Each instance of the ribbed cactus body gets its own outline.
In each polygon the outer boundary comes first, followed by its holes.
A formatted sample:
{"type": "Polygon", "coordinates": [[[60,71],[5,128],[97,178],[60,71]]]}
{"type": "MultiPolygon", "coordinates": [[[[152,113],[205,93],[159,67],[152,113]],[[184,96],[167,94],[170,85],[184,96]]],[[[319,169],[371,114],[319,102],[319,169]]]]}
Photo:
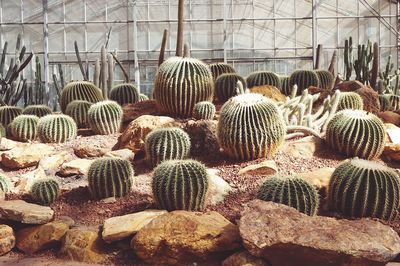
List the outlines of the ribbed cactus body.
{"type": "Polygon", "coordinates": [[[236,73],[235,69],[230,65],[225,63],[215,63],[209,65],[213,80],[215,81],[220,75],[228,73],[236,73]]]}
{"type": "Polygon", "coordinates": [[[215,82],[215,92],[217,99],[221,102],[225,102],[230,98],[240,94],[243,94],[246,87],[246,83],[243,77],[235,73],[226,73],[228,74],[223,74],[218,77],[215,82]],[[242,86],[238,86],[238,81],[242,82],[242,86]]]}
{"type": "Polygon", "coordinates": [[[191,58],[172,57],[165,61],[159,68],[156,74],[154,89],[154,98],[164,111],[173,116],[186,117],[190,117],[195,104],[202,101],[211,101],[213,97],[214,84],[209,67],[199,60],[191,58]]]}
{"type": "Polygon", "coordinates": [[[199,120],[203,119],[204,120],[211,120],[213,119],[216,112],[216,108],[214,104],[210,102],[206,101],[204,101],[196,104],[193,111],[193,116],[194,118],[199,120]]]}
{"type": "Polygon", "coordinates": [[[90,107],[91,107],[93,103],[86,101],[80,100],[77,100],[70,102],[67,106],[65,113],[71,117],[73,118],[76,123],[78,128],[83,128],[88,126],[88,111],[90,107]]]}
{"type": "Polygon", "coordinates": [[[271,100],[259,94],[253,94],[249,93],[233,97],[224,104],[221,110],[220,118],[218,124],[218,137],[219,143],[227,155],[235,159],[244,160],[250,160],[258,158],[272,156],[283,143],[286,132],[285,122],[276,104],[271,100]]]}
{"type": "Polygon", "coordinates": [[[352,218],[371,217],[386,220],[394,220],[399,218],[400,204],[400,178],[394,171],[389,168],[375,162],[354,158],[356,159],[347,160],[339,165],[333,173],[330,179],[328,190],[328,203],[331,210],[344,216],[352,218]]]}
{"type": "Polygon", "coordinates": [[[71,82],[67,84],[61,93],[60,100],[60,105],[62,112],[65,112],[67,105],[71,102],[77,100],[84,100],[93,103],[95,103],[103,100],[102,91],[93,84],[93,83],[85,81],[77,81],[75,82],[71,82]]]}
{"type": "Polygon", "coordinates": [[[165,160],[182,159],[186,159],[190,152],[191,144],[189,135],[186,132],[179,128],[164,128],[160,129],[157,129],[148,134],[145,145],[146,153],[148,159],[151,163],[154,166],[165,160]]]}
{"type": "Polygon", "coordinates": [[[38,180],[33,183],[31,190],[31,195],[34,200],[43,205],[49,205],[51,204],[59,197],[60,193],[60,186],[56,179],[52,178],[44,178],[38,180]]]}
{"type": "Polygon", "coordinates": [[[110,99],[114,101],[115,101],[122,106],[126,104],[133,103],[135,103],[139,101],[139,94],[137,89],[133,84],[129,84],[125,83],[124,84],[120,84],[114,87],[110,92],[110,99]]]}
{"type": "Polygon", "coordinates": [[[327,126],[326,136],[326,140],[329,145],[332,148],[350,157],[357,157],[367,159],[373,159],[379,157],[383,151],[386,138],[386,131],[383,122],[378,117],[371,113],[366,112],[362,110],[351,110],[347,109],[339,112],[330,120],[327,126]]]}
{"type": "Polygon", "coordinates": [[[134,172],[132,167],[129,161],[118,158],[101,158],[95,160],[91,165],[89,169],[88,174],[89,189],[92,196],[97,199],[112,197],[121,197],[127,195],[131,191],[133,183],[133,176],[134,172]]]}
{"type": "Polygon", "coordinates": [[[391,94],[382,94],[384,95],[379,95],[380,109],[382,111],[395,111],[400,110],[400,96],[391,94]]]}
{"type": "Polygon", "coordinates": [[[280,81],[281,85],[280,89],[283,94],[287,96],[290,96],[291,94],[291,90],[292,90],[290,85],[289,82],[289,76],[280,76],[280,81]]]}
{"type": "Polygon", "coordinates": [[[41,141],[45,143],[62,143],[75,138],[77,134],[77,127],[75,122],[70,116],[59,114],[48,115],[43,117],[39,119],[38,128],[38,135],[41,141]]]}
{"type": "Polygon", "coordinates": [[[10,125],[11,131],[12,136],[16,139],[20,141],[22,141],[35,140],[37,135],[37,130],[39,119],[37,116],[33,115],[20,115],[14,119],[10,125]]]}
{"type": "Polygon", "coordinates": [[[158,165],[154,170],[153,177],[152,187],[154,198],[161,208],[171,211],[175,210],[202,211],[205,207],[205,201],[208,188],[208,177],[206,167],[198,161],[190,160],[167,160],[158,165]]]}
{"type": "Polygon", "coordinates": [[[122,116],[123,112],[121,106],[117,103],[113,101],[103,101],[92,105],[88,111],[88,121],[91,129],[97,134],[105,135],[110,134],[118,133],[120,129],[122,121],[122,116]]]}
{"type": "Polygon", "coordinates": [[[361,110],[363,110],[363,101],[362,97],[358,94],[354,92],[342,92],[340,95],[337,109],[338,111],[346,109],[361,110]]]}
{"type": "Polygon", "coordinates": [[[1,174],[0,175],[0,191],[3,191],[5,193],[9,192],[11,190],[11,186],[12,186],[10,181],[9,178],[1,174]]]}
{"type": "Polygon", "coordinates": [[[18,116],[22,114],[22,109],[18,107],[12,106],[1,106],[0,109],[0,122],[5,128],[18,116]]]}
{"type": "Polygon", "coordinates": [[[330,90],[333,88],[334,84],[334,78],[332,74],[328,71],[324,70],[316,70],[315,73],[317,74],[319,81],[319,87],[323,89],[330,90]]]}
{"type": "Polygon", "coordinates": [[[149,97],[147,95],[143,94],[139,94],[139,102],[147,100],[149,100],[149,97]]]}
{"type": "Polygon", "coordinates": [[[52,113],[52,112],[51,108],[45,105],[32,105],[25,107],[25,108],[22,112],[22,114],[30,115],[34,115],[38,117],[40,117],[39,118],[52,113]]]}
{"type": "Polygon", "coordinates": [[[297,84],[298,88],[297,94],[299,95],[301,94],[303,90],[308,89],[310,86],[319,87],[319,80],[318,76],[314,71],[308,70],[296,70],[290,75],[289,80],[289,84],[290,88],[297,84]]]}
{"type": "Polygon", "coordinates": [[[268,178],[263,184],[258,192],[257,198],[266,201],[271,201],[289,206],[294,208],[301,212],[311,216],[316,214],[318,210],[319,202],[319,196],[317,190],[313,186],[303,179],[299,177],[290,177],[274,176],[268,178]]]}
{"type": "Polygon", "coordinates": [[[279,88],[281,87],[280,80],[279,76],[276,74],[272,72],[268,71],[258,71],[250,74],[246,79],[247,86],[251,89],[252,87],[266,85],[270,85],[279,88]]]}

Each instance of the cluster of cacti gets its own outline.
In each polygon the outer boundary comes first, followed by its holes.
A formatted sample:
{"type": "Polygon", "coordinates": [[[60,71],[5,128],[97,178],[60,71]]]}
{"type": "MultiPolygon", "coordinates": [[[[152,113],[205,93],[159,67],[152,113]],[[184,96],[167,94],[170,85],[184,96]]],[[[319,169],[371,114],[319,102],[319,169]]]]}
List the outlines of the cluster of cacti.
{"type": "Polygon", "coordinates": [[[370,71],[369,67],[371,62],[372,62],[373,56],[372,49],[372,45],[370,41],[368,41],[367,45],[358,45],[357,56],[357,57],[354,61],[354,68],[356,75],[356,80],[366,84],[369,84],[370,80],[370,71]]]}
{"type": "Polygon", "coordinates": [[[331,90],[333,88],[334,84],[334,78],[332,74],[328,71],[324,70],[316,70],[315,73],[317,74],[319,81],[319,87],[323,89],[331,90]]]}
{"type": "Polygon", "coordinates": [[[311,216],[316,214],[318,210],[319,202],[319,196],[317,191],[312,185],[302,178],[298,177],[280,176],[274,176],[268,178],[263,184],[257,194],[257,198],[266,201],[271,201],[277,203],[283,204],[294,208],[301,212],[311,216]]]}
{"type": "Polygon", "coordinates": [[[379,95],[380,109],[382,111],[396,111],[400,109],[400,96],[391,94],[382,94],[384,95],[379,95]]]}
{"type": "Polygon", "coordinates": [[[378,117],[371,113],[361,110],[353,110],[347,109],[339,112],[330,120],[327,126],[326,136],[326,140],[330,147],[350,157],[356,156],[360,158],[369,159],[373,159],[379,157],[383,151],[386,138],[386,132],[384,124],[378,117]]]}
{"type": "Polygon", "coordinates": [[[93,103],[95,103],[103,100],[102,92],[93,83],[85,81],[78,81],[74,82],[71,82],[67,84],[61,93],[60,101],[60,105],[62,112],[65,112],[67,105],[71,102],[77,100],[84,100],[93,103]]]}
{"type": "Polygon", "coordinates": [[[134,171],[129,161],[123,159],[117,158],[101,158],[95,160],[90,166],[88,172],[88,177],[89,189],[91,194],[93,198],[98,199],[113,197],[121,197],[127,195],[131,191],[133,183],[133,179],[134,171]]]}
{"type": "Polygon", "coordinates": [[[259,94],[248,93],[236,96],[227,101],[223,106],[221,110],[220,118],[218,122],[218,138],[220,146],[229,157],[241,160],[250,160],[259,158],[272,156],[282,144],[284,140],[286,132],[285,124],[278,106],[271,100],[259,94]]]}
{"type": "Polygon", "coordinates": [[[291,92],[291,87],[289,83],[289,76],[280,76],[280,83],[281,85],[280,90],[284,95],[289,96],[291,92]]]}
{"type": "Polygon", "coordinates": [[[113,101],[107,101],[109,100],[100,102],[94,104],[89,108],[87,117],[90,128],[97,134],[105,135],[110,134],[114,134],[119,132],[121,125],[123,112],[121,106],[117,103],[113,101]]]}
{"type": "Polygon", "coordinates": [[[154,130],[146,137],[145,148],[147,157],[150,162],[154,166],[165,160],[180,159],[186,159],[190,152],[191,144],[189,135],[186,132],[179,128],[163,128],[161,129],[154,130]]]}
{"type": "Polygon", "coordinates": [[[11,131],[11,135],[16,139],[20,141],[22,141],[35,140],[37,135],[37,130],[39,119],[37,116],[33,115],[20,115],[13,120],[10,125],[11,131]]]}
{"type": "Polygon", "coordinates": [[[328,204],[331,210],[343,216],[353,218],[369,217],[378,218],[384,220],[394,220],[399,218],[400,204],[400,178],[398,174],[391,169],[375,162],[354,158],[356,159],[347,160],[339,165],[333,173],[330,179],[328,190],[328,204]]]}
{"type": "Polygon", "coordinates": [[[83,128],[88,126],[88,112],[89,108],[94,104],[92,103],[87,101],[81,100],[74,100],[67,105],[65,112],[68,116],[72,117],[76,123],[78,128],[83,128]]]}
{"type": "Polygon", "coordinates": [[[6,127],[18,116],[22,114],[22,109],[18,107],[14,106],[1,106],[0,109],[0,123],[5,127],[6,127]]]}
{"type": "Polygon", "coordinates": [[[44,105],[30,105],[28,106],[23,109],[22,114],[29,115],[34,115],[38,117],[40,117],[39,118],[52,113],[52,111],[48,106],[44,105]]]}
{"type": "Polygon", "coordinates": [[[207,65],[206,65],[197,59],[191,58],[172,57],[165,61],[159,68],[156,74],[154,88],[154,97],[157,102],[168,114],[183,117],[190,117],[192,113],[195,104],[202,101],[211,101],[213,96],[214,85],[211,73],[207,65]]]}
{"type": "Polygon", "coordinates": [[[389,55],[388,60],[386,64],[385,70],[379,73],[380,80],[382,84],[381,88],[378,87],[378,92],[381,94],[391,94],[398,95],[400,91],[400,69],[398,69],[393,73],[395,74],[391,74],[393,70],[394,66],[394,65],[391,61],[391,55],[389,55]]]}
{"type": "Polygon", "coordinates": [[[34,200],[43,205],[49,205],[51,204],[59,197],[60,193],[60,186],[58,182],[55,178],[43,178],[36,181],[32,184],[31,191],[30,195],[34,200]]]}
{"type": "Polygon", "coordinates": [[[75,122],[70,116],[59,114],[52,114],[43,117],[39,119],[37,133],[41,142],[48,143],[62,143],[75,138],[77,134],[77,127],[75,122]]]}
{"type": "Polygon", "coordinates": [[[205,201],[209,183],[208,180],[207,168],[200,162],[193,160],[167,160],[158,165],[154,170],[152,186],[153,194],[156,201],[160,207],[169,211],[177,210],[196,211],[202,211],[205,207],[205,201]]]}
{"type": "Polygon", "coordinates": [[[115,101],[122,106],[126,104],[133,103],[135,103],[139,101],[139,94],[135,86],[131,84],[123,83],[125,84],[120,84],[112,88],[110,92],[110,99],[114,101],[115,101]]]}
{"type": "Polygon", "coordinates": [[[1,191],[5,193],[9,192],[11,189],[11,183],[8,177],[4,176],[5,175],[0,174],[0,191],[1,191]]]}
{"type": "Polygon", "coordinates": [[[216,112],[216,108],[214,104],[210,102],[206,101],[205,101],[197,103],[194,107],[193,114],[193,118],[200,120],[202,119],[205,120],[211,120],[213,119],[216,112]]]}
{"type": "Polygon", "coordinates": [[[307,89],[310,87],[319,87],[319,80],[318,76],[314,71],[308,70],[296,70],[290,75],[289,80],[289,86],[292,87],[296,84],[298,88],[297,93],[299,95],[301,94],[303,90],[307,89]]]}
{"type": "Polygon", "coordinates": [[[218,77],[215,82],[215,94],[217,98],[220,102],[225,102],[230,98],[240,94],[244,94],[244,89],[242,88],[246,88],[246,83],[244,79],[239,74],[233,73],[226,73],[228,74],[223,74],[218,77]],[[242,84],[238,84],[239,81],[242,84]]]}
{"type": "Polygon", "coordinates": [[[230,65],[225,63],[213,63],[215,64],[210,64],[210,66],[209,66],[212,76],[213,80],[215,81],[220,75],[228,73],[236,73],[235,69],[230,65]]]}
{"type": "Polygon", "coordinates": [[[141,102],[142,101],[149,100],[149,97],[147,95],[143,94],[139,94],[139,100],[137,101],[141,102]]]}
{"type": "Polygon", "coordinates": [[[358,94],[354,92],[343,92],[340,94],[338,107],[337,109],[338,111],[346,109],[361,110],[363,110],[363,101],[362,97],[358,94]]]}
{"type": "Polygon", "coordinates": [[[279,76],[276,74],[272,72],[268,71],[258,71],[250,74],[246,79],[247,86],[251,89],[252,87],[264,85],[270,85],[279,88],[281,87],[280,80],[279,76]]]}

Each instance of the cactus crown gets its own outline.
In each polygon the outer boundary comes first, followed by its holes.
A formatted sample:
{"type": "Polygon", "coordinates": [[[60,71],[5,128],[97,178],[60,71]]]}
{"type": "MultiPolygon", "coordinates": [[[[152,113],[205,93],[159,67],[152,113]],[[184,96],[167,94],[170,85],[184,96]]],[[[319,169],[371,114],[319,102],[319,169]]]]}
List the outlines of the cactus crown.
{"type": "Polygon", "coordinates": [[[88,121],[91,129],[97,134],[105,135],[110,134],[114,134],[119,132],[121,125],[123,112],[121,106],[117,102],[113,101],[108,101],[108,100],[93,104],[88,111],[88,121]]]}
{"type": "Polygon", "coordinates": [[[89,109],[92,105],[93,103],[87,101],[81,100],[77,100],[70,102],[67,106],[65,113],[73,118],[76,123],[78,128],[82,128],[87,126],[88,124],[87,118],[89,109]]]}
{"type": "Polygon", "coordinates": [[[346,109],[363,110],[363,100],[360,95],[354,92],[342,92],[340,95],[339,101],[337,109],[338,111],[346,109]]]}
{"type": "Polygon", "coordinates": [[[135,103],[139,101],[139,94],[137,89],[133,84],[123,83],[125,84],[120,84],[114,87],[110,92],[110,99],[114,101],[115,101],[122,106],[126,104],[133,103],[135,103]]]}
{"type": "Polygon", "coordinates": [[[226,102],[228,99],[237,95],[245,93],[243,88],[246,88],[246,83],[243,77],[235,73],[225,73],[227,74],[223,74],[219,75],[215,82],[215,93],[218,100],[222,102],[226,102]],[[242,82],[242,86],[238,86],[238,82],[242,82]]]}
{"type": "Polygon", "coordinates": [[[214,82],[220,75],[224,74],[229,73],[236,73],[235,69],[230,65],[225,63],[213,63],[215,64],[210,64],[210,69],[214,82]]]}
{"type": "Polygon", "coordinates": [[[14,119],[10,125],[11,131],[12,136],[18,140],[21,141],[35,140],[37,135],[37,128],[39,120],[38,116],[32,115],[20,115],[14,119]]]}
{"type": "Polygon", "coordinates": [[[315,73],[317,74],[319,81],[319,87],[323,89],[330,90],[333,88],[334,84],[334,78],[332,74],[328,71],[326,70],[316,70],[315,73]]]}
{"type": "Polygon", "coordinates": [[[45,143],[61,143],[75,138],[77,134],[77,127],[75,122],[70,116],[59,114],[52,114],[43,117],[39,119],[38,128],[38,135],[41,141],[45,143]]]}
{"type": "Polygon", "coordinates": [[[88,101],[93,103],[98,102],[103,100],[102,91],[92,83],[87,81],[75,81],[67,84],[61,93],[60,100],[60,105],[62,112],[65,112],[67,105],[71,102],[75,100],[83,100],[88,101]]]}
{"type": "Polygon", "coordinates": [[[6,193],[10,191],[12,186],[10,181],[9,178],[1,174],[0,175],[0,191],[4,191],[2,192],[6,193]]]}
{"type": "Polygon", "coordinates": [[[193,116],[194,118],[200,120],[202,119],[207,120],[212,120],[214,117],[216,110],[216,108],[214,104],[210,102],[206,101],[204,101],[196,104],[193,111],[193,116]]]}
{"type": "Polygon", "coordinates": [[[5,127],[7,127],[14,119],[16,117],[22,114],[22,109],[18,107],[12,106],[1,106],[0,109],[0,123],[5,127]]]}
{"type": "Polygon", "coordinates": [[[49,106],[43,105],[30,105],[26,107],[25,108],[22,112],[22,114],[29,115],[34,115],[38,117],[40,117],[39,118],[52,113],[52,111],[49,106]]]}
{"type": "Polygon", "coordinates": [[[290,88],[296,85],[298,86],[297,96],[301,94],[303,90],[308,89],[310,86],[319,87],[319,80],[318,76],[314,71],[308,70],[296,70],[290,75],[289,80],[289,84],[290,88]]]}
{"type": "Polygon", "coordinates": [[[43,205],[49,205],[51,204],[59,197],[60,193],[60,186],[58,182],[55,178],[43,178],[36,181],[32,184],[31,193],[32,198],[39,203],[43,205]]]}
{"type": "Polygon", "coordinates": [[[268,71],[259,71],[251,73],[247,78],[246,81],[248,88],[252,88],[256,86],[269,85],[279,88],[281,87],[280,80],[279,76],[276,74],[272,72],[268,71]]]}

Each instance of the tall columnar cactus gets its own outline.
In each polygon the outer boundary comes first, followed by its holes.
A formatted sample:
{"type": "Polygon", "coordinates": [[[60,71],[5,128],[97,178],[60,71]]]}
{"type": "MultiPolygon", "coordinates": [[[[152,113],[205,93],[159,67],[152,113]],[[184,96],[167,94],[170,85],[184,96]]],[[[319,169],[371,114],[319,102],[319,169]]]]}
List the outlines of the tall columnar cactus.
{"type": "Polygon", "coordinates": [[[327,126],[326,137],[327,143],[334,149],[350,157],[356,156],[360,158],[369,159],[373,159],[379,157],[383,151],[386,139],[386,131],[383,122],[378,117],[371,113],[366,112],[362,110],[353,110],[347,109],[339,112],[330,120],[327,126]]]}
{"type": "Polygon", "coordinates": [[[225,63],[215,63],[209,65],[214,82],[220,75],[228,73],[236,73],[235,69],[230,65],[225,63]]]}
{"type": "Polygon", "coordinates": [[[126,104],[133,103],[135,103],[139,101],[139,95],[138,91],[134,85],[125,83],[124,84],[120,84],[114,87],[110,92],[110,99],[114,101],[115,101],[122,106],[126,104]]]}
{"type": "Polygon", "coordinates": [[[299,86],[298,87],[297,95],[301,94],[303,90],[308,89],[310,86],[319,87],[319,80],[318,76],[314,71],[306,70],[296,70],[290,75],[289,80],[289,86],[291,87],[295,85],[299,86]]]}
{"type": "Polygon", "coordinates": [[[154,97],[158,104],[170,115],[182,117],[190,117],[195,104],[202,101],[211,101],[213,96],[214,85],[211,73],[207,65],[206,65],[199,60],[192,58],[188,58],[172,57],[165,61],[159,68],[156,74],[154,88],[154,97]]]}
{"type": "Polygon", "coordinates": [[[346,38],[345,42],[344,55],[345,73],[345,80],[348,81],[350,80],[352,74],[353,68],[353,50],[352,37],[349,37],[348,41],[346,38]]]}
{"type": "Polygon", "coordinates": [[[92,103],[87,101],[81,100],[76,100],[71,102],[67,105],[67,107],[65,113],[73,118],[76,123],[78,128],[84,128],[88,126],[88,112],[89,108],[94,104],[92,103]]]}
{"type": "Polygon", "coordinates": [[[207,120],[211,120],[213,119],[216,112],[216,108],[214,104],[210,102],[206,101],[204,101],[196,104],[193,111],[193,117],[196,119],[200,120],[202,119],[207,120]]]}
{"type": "Polygon", "coordinates": [[[5,193],[9,192],[10,191],[12,186],[10,181],[9,178],[1,174],[0,175],[0,191],[1,191],[5,193]]]}
{"type": "Polygon", "coordinates": [[[400,96],[391,94],[382,94],[384,95],[379,95],[380,106],[380,110],[383,111],[395,111],[400,110],[400,96]]]}
{"type": "Polygon", "coordinates": [[[179,128],[163,128],[152,131],[146,138],[145,147],[147,157],[150,162],[154,166],[165,160],[182,159],[186,159],[190,152],[191,144],[189,135],[186,132],[179,128]]]}
{"type": "Polygon", "coordinates": [[[228,73],[226,74],[222,74],[216,79],[215,84],[215,92],[217,99],[221,102],[225,102],[230,98],[240,94],[243,94],[244,92],[243,88],[246,88],[246,83],[243,77],[235,73],[228,73]],[[242,86],[238,86],[238,82],[242,82],[242,86]]]}
{"type": "Polygon", "coordinates": [[[247,86],[251,89],[252,87],[264,85],[270,85],[279,88],[281,87],[280,80],[279,76],[276,74],[272,72],[268,71],[258,71],[250,74],[246,79],[247,86]]]}
{"type": "Polygon", "coordinates": [[[0,123],[5,127],[6,127],[18,116],[22,114],[22,109],[18,107],[12,106],[1,106],[0,109],[0,123]]]}
{"type": "Polygon", "coordinates": [[[67,105],[71,102],[75,100],[83,100],[95,103],[103,100],[102,91],[93,84],[93,83],[85,81],[77,81],[75,82],[71,82],[67,84],[61,93],[60,101],[60,105],[62,112],[65,112],[67,105]]]}
{"type": "Polygon", "coordinates": [[[52,114],[43,117],[39,119],[38,128],[38,135],[41,141],[45,143],[62,143],[75,138],[77,134],[77,127],[75,122],[70,116],[59,114],[52,114]]]}
{"type": "Polygon", "coordinates": [[[287,96],[290,96],[292,89],[289,83],[289,76],[280,76],[280,82],[281,86],[280,89],[283,94],[287,96]]]}
{"type": "Polygon", "coordinates": [[[139,94],[139,100],[137,101],[141,102],[142,101],[149,100],[149,97],[147,95],[143,94],[139,94]]]}
{"type": "Polygon", "coordinates": [[[16,117],[10,125],[11,129],[11,133],[13,137],[20,141],[22,141],[35,140],[37,135],[37,130],[39,119],[37,116],[33,115],[21,115],[17,117],[16,117]]]}
{"type": "Polygon", "coordinates": [[[52,113],[52,112],[51,108],[45,105],[30,105],[26,107],[25,108],[22,112],[22,114],[29,115],[34,115],[38,117],[40,117],[39,118],[52,113]]]}
{"type": "Polygon", "coordinates": [[[298,177],[290,177],[274,176],[267,179],[263,184],[258,192],[257,198],[266,201],[271,201],[289,206],[294,208],[301,212],[311,216],[316,214],[318,210],[319,202],[319,196],[317,190],[309,183],[302,178],[298,177]]]}
{"type": "Polygon", "coordinates": [[[333,88],[334,84],[334,78],[332,74],[328,71],[324,70],[316,70],[315,73],[317,74],[319,81],[319,87],[323,89],[330,90],[333,88]]]}
{"type": "Polygon", "coordinates": [[[122,116],[123,112],[121,107],[117,102],[107,100],[100,102],[94,104],[89,108],[87,117],[90,128],[97,134],[105,135],[118,133],[120,129],[122,121],[122,116]]]}
{"type": "Polygon", "coordinates": [[[196,211],[200,211],[204,210],[206,196],[209,184],[207,171],[205,166],[200,162],[192,160],[167,160],[158,165],[154,170],[152,186],[153,194],[156,201],[160,207],[169,211],[177,210],[196,211]]]}
{"type": "Polygon", "coordinates": [[[93,198],[98,199],[106,198],[111,197],[121,197],[127,195],[131,191],[133,183],[133,179],[134,171],[129,161],[123,159],[117,158],[101,158],[95,160],[90,166],[88,173],[89,190],[93,198]]]}
{"type": "Polygon", "coordinates": [[[224,104],[221,110],[220,118],[218,124],[218,136],[219,144],[227,155],[235,159],[244,160],[250,160],[258,158],[272,156],[282,144],[284,140],[286,132],[285,122],[280,111],[275,103],[271,100],[259,94],[248,93],[233,97],[224,104]]]}
{"type": "Polygon", "coordinates": [[[361,110],[363,110],[363,101],[362,97],[358,94],[354,92],[342,92],[340,95],[339,101],[337,109],[338,111],[346,109],[361,110]]]}
{"type": "Polygon", "coordinates": [[[43,205],[49,205],[53,203],[60,195],[60,186],[58,182],[55,178],[41,178],[43,179],[39,179],[32,184],[31,192],[31,196],[34,200],[43,205]]]}
{"type": "Polygon", "coordinates": [[[378,218],[384,220],[395,220],[399,218],[400,204],[400,176],[391,169],[376,162],[356,158],[354,159],[346,160],[337,167],[331,176],[328,189],[328,204],[331,210],[343,216],[353,218],[369,217],[378,218]]]}

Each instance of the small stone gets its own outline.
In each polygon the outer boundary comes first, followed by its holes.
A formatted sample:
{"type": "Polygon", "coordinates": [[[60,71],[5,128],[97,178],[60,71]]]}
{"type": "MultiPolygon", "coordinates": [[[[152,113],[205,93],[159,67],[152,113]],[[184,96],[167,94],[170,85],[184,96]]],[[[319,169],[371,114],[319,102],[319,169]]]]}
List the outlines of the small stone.
{"type": "Polygon", "coordinates": [[[17,147],[14,148],[1,154],[1,164],[5,167],[11,169],[20,169],[37,165],[41,159],[47,157],[53,153],[54,148],[48,145],[40,143],[30,144],[29,146],[17,147]]]}
{"type": "Polygon", "coordinates": [[[13,230],[10,226],[2,224],[0,224],[0,256],[1,256],[7,253],[13,249],[15,245],[16,241],[16,239],[13,230]]]}
{"type": "Polygon", "coordinates": [[[111,147],[107,148],[95,146],[93,144],[89,144],[83,143],[85,144],[80,144],[72,149],[74,149],[74,154],[80,158],[88,158],[101,157],[111,150],[111,147]]]}
{"type": "Polygon", "coordinates": [[[54,215],[54,211],[50,207],[38,205],[36,204],[28,203],[22,200],[11,200],[7,201],[0,201],[0,219],[18,221],[25,224],[44,224],[49,222],[53,219],[54,215]]]}
{"type": "Polygon", "coordinates": [[[145,100],[147,101],[143,101],[131,104],[127,104],[122,107],[123,109],[123,123],[127,123],[132,121],[143,115],[159,115],[162,113],[158,110],[158,106],[155,100],[145,100]]]}
{"type": "Polygon", "coordinates": [[[90,166],[93,161],[94,160],[86,159],[76,159],[69,162],[63,163],[60,169],[59,174],[59,175],[64,177],[74,175],[82,175],[87,176],[90,166]]]}
{"type": "Polygon", "coordinates": [[[47,177],[46,176],[46,174],[44,170],[41,166],[38,166],[38,168],[32,171],[30,171],[19,176],[19,178],[17,182],[16,183],[16,187],[17,191],[24,193],[29,193],[31,190],[32,184],[38,179],[47,177]]]}
{"type": "Polygon", "coordinates": [[[252,255],[247,251],[242,251],[233,254],[223,261],[221,266],[266,266],[270,265],[264,260],[260,258],[255,257],[252,255]]]}
{"type": "Polygon", "coordinates": [[[315,187],[319,190],[323,190],[326,191],[329,184],[330,178],[334,172],[335,168],[328,167],[324,167],[324,168],[315,169],[310,172],[300,173],[296,174],[296,176],[298,176],[306,180],[315,187]]]}
{"type": "Polygon", "coordinates": [[[313,136],[308,136],[295,141],[287,142],[283,147],[283,152],[291,156],[308,159],[312,159],[318,152],[320,152],[323,146],[322,144],[322,140],[317,138],[313,136]]]}
{"type": "Polygon", "coordinates": [[[106,153],[104,156],[105,157],[119,158],[127,160],[132,161],[134,160],[135,154],[129,149],[121,149],[119,150],[111,151],[106,153]]]}
{"type": "Polygon", "coordinates": [[[0,151],[5,151],[10,150],[18,146],[28,146],[24,143],[22,143],[11,140],[3,137],[3,138],[0,139],[0,151]]]}
{"type": "Polygon", "coordinates": [[[222,178],[218,175],[219,170],[217,169],[207,169],[208,175],[209,186],[206,199],[206,205],[214,205],[218,203],[223,201],[228,194],[232,191],[232,187],[222,178]]]}
{"type": "Polygon", "coordinates": [[[44,171],[54,171],[54,172],[59,169],[59,168],[64,162],[72,159],[71,153],[67,151],[63,151],[48,157],[46,157],[40,160],[39,165],[39,166],[43,168],[44,171]]]}
{"type": "Polygon", "coordinates": [[[238,175],[267,175],[265,176],[271,175],[275,175],[278,171],[275,161],[271,160],[266,160],[262,162],[257,164],[251,165],[249,165],[239,170],[238,175]]]}
{"type": "Polygon", "coordinates": [[[116,198],[114,197],[109,197],[104,199],[103,199],[100,201],[107,204],[111,203],[115,203],[116,202],[116,198]]]}

